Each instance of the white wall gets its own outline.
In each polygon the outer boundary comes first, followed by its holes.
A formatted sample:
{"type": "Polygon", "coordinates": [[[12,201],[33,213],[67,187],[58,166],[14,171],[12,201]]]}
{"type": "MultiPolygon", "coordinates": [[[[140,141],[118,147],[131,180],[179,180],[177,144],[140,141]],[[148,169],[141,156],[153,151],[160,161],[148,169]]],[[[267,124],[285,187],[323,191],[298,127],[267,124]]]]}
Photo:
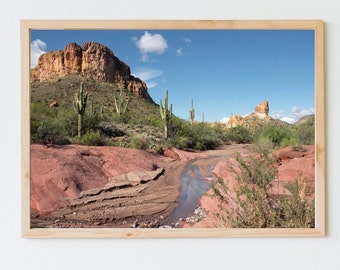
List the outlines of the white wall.
{"type": "Polygon", "coordinates": [[[340,101],[340,9],[338,0],[212,0],[208,1],[188,0],[118,0],[75,1],[65,0],[52,1],[42,0],[10,0],[2,3],[0,10],[0,56],[0,115],[1,119],[0,146],[1,171],[0,184],[0,233],[0,269],[9,269],[158,269],[291,269],[340,269],[340,200],[339,157],[340,101]],[[327,135],[327,205],[328,209],[327,238],[299,238],[211,239],[161,239],[139,240],[30,240],[21,238],[20,120],[20,19],[323,19],[326,25],[327,135]]]}

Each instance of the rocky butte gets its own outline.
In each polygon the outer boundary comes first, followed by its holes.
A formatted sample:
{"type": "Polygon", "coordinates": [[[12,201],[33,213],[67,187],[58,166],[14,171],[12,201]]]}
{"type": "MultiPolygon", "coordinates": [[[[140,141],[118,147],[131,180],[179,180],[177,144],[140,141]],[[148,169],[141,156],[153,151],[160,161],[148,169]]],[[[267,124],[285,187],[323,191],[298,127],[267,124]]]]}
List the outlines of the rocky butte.
{"type": "Polygon", "coordinates": [[[113,52],[108,47],[96,42],[86,42],[81,46],[76,43],[71,43],[67,44],[64,50],[51,51],[41,55],[38,60],[38,64],[30,70],[30,82],[45,81],[73,74],[80,74],[86,79],[92,79],[101,82],[106,82],[120,84],[126,89],[138,97],[143,98],[153,103],[153,101],[148,92],[147,85],[142,80],[131,75],[130,67],[115,56],[113,52]]]}
{"type": "Polygon", "coordinates": [[[231,128],[244,125],[247,121],[247,120],[252,118],[259,119],[270,119],[270,116],[268,115],[269,111],[269,102],[267,101],[263,101],[255,107],[255,111],[251,114],[245,117],[243,117],[239,115],[232,115],[230,119],[228,121],[226,125],[227,128],[231,128]]]}

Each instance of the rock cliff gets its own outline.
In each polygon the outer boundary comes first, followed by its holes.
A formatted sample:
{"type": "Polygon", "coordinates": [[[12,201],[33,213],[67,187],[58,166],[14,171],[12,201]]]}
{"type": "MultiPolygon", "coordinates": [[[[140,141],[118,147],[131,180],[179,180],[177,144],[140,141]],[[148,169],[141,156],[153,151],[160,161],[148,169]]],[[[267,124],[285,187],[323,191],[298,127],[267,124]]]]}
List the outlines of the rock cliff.
{"type": "Polygon", "coordinates": [[[255,111],[251,114],[245,117],[243,117],[239,115],[232,115],[232,116],[228,121],[226,125],[227,128],[231,128],[239,126],[249,126],[249,122],[252,122],[257,119],[267,119],[267,120],[271,119],[269,115],[268,116],[269,110],[269,102],[267,101],[263,101],[255,107],[255,111]]]}
{"type": "Polygon", "coordinates": [[[262,119],[268,117],[269,109],[269,105],[268,101],[263,101],[263,102],[257,105],[255,109],[255,114],[257,117],[262,119]]]}
{"type": "Polygon", "coordinates": [[[130,67],[115,56],[113,52],[107,47],[96,42],[86,42],[81,46],[75,43],[71,43],[67,44],[64,50],[52,51],[46,53],[40,56],[36,67],[32,68],[30,74],[30,82],[45,81],[73,74],[79,74],[83,75],[85,79],[93,79],[100,82],[108,82],[122,85],[136,96],[143,98],[151,102],[153,102],[147,90],[147,85],[141,80],[131,75],[130,67]]]}

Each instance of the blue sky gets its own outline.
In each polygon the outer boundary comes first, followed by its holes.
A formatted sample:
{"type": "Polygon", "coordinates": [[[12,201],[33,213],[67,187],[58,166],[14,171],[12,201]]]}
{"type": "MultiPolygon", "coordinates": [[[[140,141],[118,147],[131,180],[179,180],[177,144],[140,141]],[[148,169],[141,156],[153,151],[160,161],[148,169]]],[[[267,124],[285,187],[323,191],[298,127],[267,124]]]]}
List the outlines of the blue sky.
{"type": "Polygon", "coordinates": [[[75,42],[81,45],[87,41],[95,41],[103,44],[110,48],[118,58],[130,66],[132,74],[147,82],[149,93],[155,102],[159,103],[160,98],[164,98],[165,90],[169,90],[169,102],[173,104],[173,110],[176,115],[184,119],[188,119],[192,98],[196,114],[196,120],[201,121],[203,112],[206,122],[225,121],[233,114],[238,114],[244,116],[253,112],[256,105],[264,100],[268,100],[270,109],[269,114],[273,117],[292,123],[303,116],[314,113],[314,30],[308,30],[157,30],[134,31],[120,30],[103,30],[99,31],[91,30],[31,30],[31,59],[32,65],[36,64],[38,56],[47,51],[64,49],[67,43],[75,42]]]}

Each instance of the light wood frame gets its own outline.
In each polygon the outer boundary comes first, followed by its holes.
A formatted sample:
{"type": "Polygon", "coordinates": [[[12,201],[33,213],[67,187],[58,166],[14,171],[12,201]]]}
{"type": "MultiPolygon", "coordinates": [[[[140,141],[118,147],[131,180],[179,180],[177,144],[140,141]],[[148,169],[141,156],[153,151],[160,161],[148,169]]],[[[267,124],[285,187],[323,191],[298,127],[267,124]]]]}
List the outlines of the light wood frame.
{"type": "Polygon", "coordinates": [[[244,20],[237,21],[173,20],[166,20],[162,21],[152,20],[122,20],[118,21],[112,20],[22,20],[21,24],[21,60],[22,88],[21,92],[22,104],[22,178],[22,236],[28,238],[169,238],[208,237],[315,237],[326,236],[326,201],[325,197],[326,179],[325,156],[325,108],[324,103],[325,99],[324,80],[324,23],[319,20],[294,20],[260,21],[244,20]],[[193,30],[198,29],[203,30],[226,29],[252,29],[256,30],[267,29],[275,29],[302,30],[307,29],[315,31],[315,123],[316,127],[315,158],[315,215],[316,219],[315,228],[307,229],[229,229],[197,229],[193,228],[187,229],[88,229],[31,229],[30,224],[30,105],[29,82],[30,58],[30,31],[36,29],[82,30],[86,29],[97,30],[146,30],[150,29],[157,30],[171,30],[182,29],[193,30]]]}

